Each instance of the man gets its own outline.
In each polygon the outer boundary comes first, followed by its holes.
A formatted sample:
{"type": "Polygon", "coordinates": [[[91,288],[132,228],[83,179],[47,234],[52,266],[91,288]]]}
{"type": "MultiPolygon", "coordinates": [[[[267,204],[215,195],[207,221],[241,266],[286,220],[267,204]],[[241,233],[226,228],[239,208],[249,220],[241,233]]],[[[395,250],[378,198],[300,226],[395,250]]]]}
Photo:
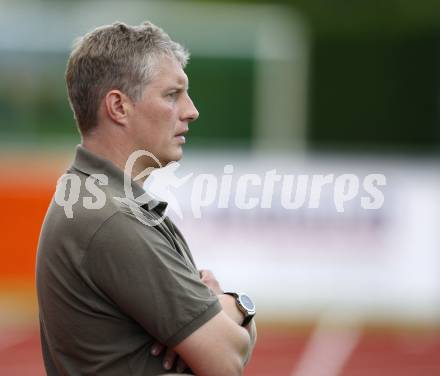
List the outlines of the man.
{"type": "Polygon", "coordinates": [[[66,77],[69,98],[83,142],[77,148],[73,165],[59,182],[55,196],[47,213],[40,238],[37,260],[37,288],[40,311],[41,339],[47,375],[154,375],[186,371],[202,376],[240,376],[251,354],[256,338],[253,304],[246,296],[224,293],[212,272],[197,270],[186,242],[177,228],[163,213],[165,204],[151,199],[136,201],[143,194],[142,182],[131,179],[159,162],[163,165],[180,159],[189,123],[197,119],[198,113],[188,94],[188,79],[183,70],[189,57],[186,50],[153,24],[147,23],[133,27],[120,23],[97,28],[77,41],[68,61],[66,77]],[[149,153],[137,159],[128,179],[123,170],[131,155],[140,149],[149,153]],[[77,196],[69,214],[60,203],[68,195],[77,196]],[[126,196],[126,181],[135,198],[126,196]]]}

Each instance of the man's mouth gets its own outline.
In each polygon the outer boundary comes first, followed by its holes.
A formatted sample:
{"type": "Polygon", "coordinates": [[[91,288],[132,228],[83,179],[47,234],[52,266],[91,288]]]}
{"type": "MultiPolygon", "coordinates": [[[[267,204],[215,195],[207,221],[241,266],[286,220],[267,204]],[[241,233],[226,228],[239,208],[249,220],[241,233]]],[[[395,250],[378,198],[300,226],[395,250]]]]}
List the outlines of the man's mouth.
{"type": "Polygon", "coordinates": [[[177,138],[183,143],[185,143],[186,139],[185,136],[188,131],[188,129],[186,129],[175,135],[176,139],[177,138]]]}

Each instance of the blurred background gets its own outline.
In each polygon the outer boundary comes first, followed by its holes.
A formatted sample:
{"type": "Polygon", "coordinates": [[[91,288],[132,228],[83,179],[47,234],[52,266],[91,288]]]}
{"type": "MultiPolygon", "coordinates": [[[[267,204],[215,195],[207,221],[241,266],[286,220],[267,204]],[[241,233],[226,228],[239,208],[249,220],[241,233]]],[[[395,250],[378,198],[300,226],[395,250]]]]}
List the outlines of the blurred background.
{"type": "Polygon", "coordinates": [[[190,93],[201,115],[188,134],[185,156],[177,175],[208,173],[223,178],[225,165],[233,165],[233,187],[241,173],[252,173],[263,177],[270,169],[286,175],[315,174],[355,174],[361,182],[369,173],[383,174],[386,178],[383,206],[376,210],[361,209],[360,195],[349,202],[344,213],[334,209],[332,186],[324,188],[320,207],[286,210],[280,203],[281,192],[275,190],[271,209],[239,210],[231,201],[227,208],[219,209],[215,202],[203,209],[201,218],[194,218],[190,201],[194,180],[175,193],[183,213],[170,212],[185,234],[200,268],[212,268],[226,289],[247,291],[255,299],[258,311],[259,340],[254,356],[245,373],[250,376],[417,375],[440,375],[440,169],[440,2],[432,0],[361,1],[286,0],[267,3],[256,1],[195,2],[183,1],[0,1],[0,199],[1,215],[0,310],[0,375],[44,375],[38,335],[38,314],[34,283],[35,255],[40,227],[57,180],[70,163],[79,138],[66,97],[64,78],[65,64],[74,39],[97,26],[118,20],[135,25],[147,19],[163,27],[173,38],[186,46],[193,53],[187,71],[190,81],[190,93]]]}

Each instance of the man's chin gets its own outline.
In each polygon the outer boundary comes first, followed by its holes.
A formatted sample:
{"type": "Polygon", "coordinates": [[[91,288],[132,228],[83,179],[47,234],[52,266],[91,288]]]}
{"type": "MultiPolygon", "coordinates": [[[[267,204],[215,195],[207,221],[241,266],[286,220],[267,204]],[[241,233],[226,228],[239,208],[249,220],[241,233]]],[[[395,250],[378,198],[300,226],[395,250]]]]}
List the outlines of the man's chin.
{"type": "Polygon", "coordinates": [[[183,152],[181,151],[179,152],[173,153],[169,155],[163,157],[159,159],[162,166],[163,167],[172,162],[176,162],[180,160],[183,156],[183,152]]]}

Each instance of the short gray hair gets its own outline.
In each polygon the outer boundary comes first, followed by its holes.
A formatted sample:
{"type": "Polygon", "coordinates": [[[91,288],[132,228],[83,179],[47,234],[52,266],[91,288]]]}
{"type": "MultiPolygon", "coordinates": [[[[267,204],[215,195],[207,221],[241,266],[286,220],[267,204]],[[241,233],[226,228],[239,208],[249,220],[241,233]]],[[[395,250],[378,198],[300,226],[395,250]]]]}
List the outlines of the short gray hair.
{"type": "Polygon", "coordinates": [[[184,69],[190,56],[187,50],[177,42],[172,41],[168,35],[160,28],[150,22],[145,22],[138,26],[131,26],[120,22],[116,22],[111,25],[107,25],[96,28],[84,36],[76,40],[69,58],[66,71],[66,79],[69,101],[81,134],[85,134],[97,125],[97,112],[101,101],[109,90],[116,89],[122,91],[133,101],[140,100],[145,87],[153,77],[156,63],[160,57],[168,56],[176,59],[184,69]]]}

